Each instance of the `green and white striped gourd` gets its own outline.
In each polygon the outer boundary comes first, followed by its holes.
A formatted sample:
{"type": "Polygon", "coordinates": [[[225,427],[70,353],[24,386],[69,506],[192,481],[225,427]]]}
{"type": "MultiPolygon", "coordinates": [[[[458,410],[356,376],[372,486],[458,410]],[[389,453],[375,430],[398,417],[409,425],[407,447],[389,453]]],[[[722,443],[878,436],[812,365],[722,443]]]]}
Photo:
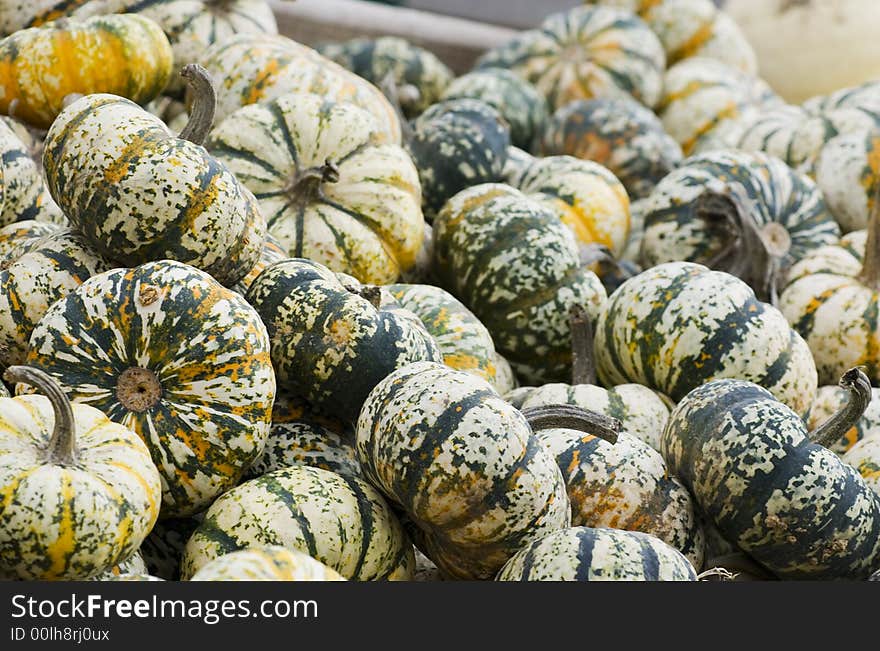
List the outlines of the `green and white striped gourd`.
{"type": "Polygon", "coordinates": [[[26,220],[19,222],[14,222],[0,228],[0,269],[4,268],[13,261],[38,245],[41,239],[46,236],[60,231],[64,227],[52,223],[33,220],[26,220]]]}
{"type": "Polygon", "coordinates": [[[13,222],[26,220],[55,221],[54,213],[58,212],[58,208],[49,194],[44,183],[41,169],[38,164],[31,156],[27,146],[8,125],[5,121],[0,121],[0,162],[2,169],[0,176],[0,226],[4,226],[13,222]]]}
{"type": "Polygon", "coordinates": [[[0,263],[0,367],[23,363],[27,355],[29,338],[35,326],[52,304],[78,287],[91,276],[108,270],[115,265],[104,258],[78,232],[65,228],[17,249],[12,256],[0,263]]]}
{"type": "Polygon", "coordinates": [[[769,300],[776,291],[779,273],[822,245],[836,243],[840,236],[840,229],[827,208],[821,192],[809,178],[793,170],[778,159],[759,152],[722,150],[690,157],[658,184],[646,200],[640,262],[645,268],[672,261],[696,262],[737,275],[751,285],[763,300],[769,300]]]}
{"type": "Polygon", "coordinates": [[[695,567],[701,567],[704,557],[704,534],[690,494],[677,478],[670,474],[660,453],[624,429],[613,443],[588,433],[567,429],[548,429],[537,432],[538,439],[554,457],[564,477],[572,514],[571,526],[603,527],[648,533],[659,538],[684,554],[695,567]]]}
{"type": "MultiPolygon", "coordinates": [[[[838,454],[842,455],[863,439],[869,438],[880,435],[880,389],[872,388],[872,397],[863,415],[850,430],[828,448],[838,454]]],[[[808,430],[813,430],[838,411],[847,403],[849,395],[847,390],[837,385],[827,385],[818,387],[816,398],[811,407],[806,423],[808,430]]]]}
{"type": "Polygon", "coordinates": [[[198,61],[217,82],[216,120],[220,122],[241,107],[256,103],[269,101],[281,95],[294,92],[320,94],[335,102],[350,102],[371,113],[393,144],[401,144],[401,126],[396,110],[377,87],[315,51],[311,48],[283,36],[263,34],[239,34],[231,38],[219,41],[202,53],[198,61]]]}
{"type": "Polygon", "coordinates": [[[14,366],[7,369],[3,378],[10,383],[28,383],[44,394],[0,399],[0,491],[4,498],[0,506],[0,575],[25,580],[88,579],[109,569],[135,552],[158,518],[161,499],[160,476],[145,445],[134,432],[110,420],[97,408],[68,402],[62,389],[49,376],[33,368],[14,366]]]}
{"type": "Polygon", "coordinates": [[[500,581],[697,581],[696,571],[687,558],[674,548],[654,536],[644,533],[607,528],[573,527],[550,533],[524,547],[505,564],[495,578],[500,581]]]}
{"type": "Polygon", "coordinates": [[[521,381],[534,384],[567,379],[571,374],[569,308],[575,304],[583,306],[594,319],[608,296],[596,275],[582,267],[578,245],[572,233],[552,210],[529,198],[511,186],[500,184],[483,184],[461,192],[449,201],[434,223],[434,269],[443,286],[465,304],[489,330],[498,351],[508,360],[521,381]]]}
{"type": "Polygon", "coordinates": [[[680,144],[685,155],[692,155],[717,146],[717,142],[724,139],[726,130],[736,127],[736,121],[749,113],[782,104],[781,100],[765,82],[759,78],[726,65],[718,60],[702,57],[691,57],[683,60],[669,68],[664,75],[663,96],[656,108],[667,133],[680,144]]]}
{"type": "Polygon", "coordinates": [[[805,110],[815,115],[827,116],[840,131],[850,131],[880,125],[880,80],[870,80],[858,85],[842,88],[826,95],[815,96],[805,101],[802,105],[805,110]]]}
{"type": "Polygon", "coordinates": [[[280,388],[306,400],[315,408],[352,423],[356,420],[366,396],[381,380],[395,369],[409,363],[423,360],[442,361],[442,356],[436,343],[415,315],[398,313],[399,307],[381,308],[378,288],[348,289],[334,273],[319,263],[303,259],[289,259],[274,264],[262,273],[251,286],[246,297],[259,313],[269,332],[272,359],[280,388]]]}
{"type": "Polygon", "coordinates": [[[876,127],[842,134],[830,139],[821,150],[815,164],[815,179],[824,196],[829,208],[845,233],[866,228],[868,224],[870,212],[880,187],[880,132],[876,127]]]}
{"type": "Polygon", "coordinates": [[[439,102],[429,108],[412,123],[412,134],[406,145],[418,169],[422,193],[422,206],[425,218],[432,222],[437,213],[452,196],[468,187],[499,180],[503,172],[510,143],[510,131],[497,109],[479,100],[465,98],[439,102]]]}
{"type": "Polygon", "coordinates": [[[522,413],[504,401],[488,383],[472,375],[436,363],[422,362],[399,369],[380,382],[367,398],[357,423],[356,448],[365,476],[413,523],[415,544],[439,567],[445,577],[474,580],[491,578],[522,545],[547,532],[570,525],[571,511],[561,473],[553,458],[542,447],[522,413]]]}
{"type": "Polygon", "coordinates": [[[509,70],[501,68],[486,67],[475,70],[456,79],[448,86],[442,96],[442,100],[469,98],[479,100],[495,108],[510,127],[510,139],[513,146],[529,151],[534,150],[549,118],[549,112],[546,99],[532,84],[509,70]]]}
{"type": "Polygon", "coordinates": [[[861,365],[874,383],[880,382],[880,322],[877,317],[880,299],[880,206],[876,199],[868,230],[854,231],[843,237],[839,244],[819,248],[792,267],[787,274],[787,285],[780,295],[779,308],[792,326],[807,342],[814,357],[821,384],[829,384],[850,366],[861,365]]]}
{"type": "Polygon", "coordinates": [[[308,466],[291,466],[245,482],[225,493],[214,502],[205,514],[205,520],[195,531],[187,543],[181,566],[181,579],[188,580],[214,559],[241,549],[262,545],[278,545],[300,551],[323,563],[349,580],[410,580],[414,566],[413,547],[401,524],[379,492],[364,480],[308,466]]]}
{"type": "Polygon", "coordinates": [[[0,36],[6,36],[25,28],[39,25],[58,18],[74,11],[79,7],[93,0],[13,0],[0,4],[0,36]]]}
{"type": "Polygon", "coordinates": [[[497,365],[498,358],[491,335],[487,329],[469,309],[444,289],[430,285],[410,284],[394,284],[386,288],[400,306],[416,315],[436,342],[443,356],[443,363],[452,368],[470,373],[487,381],[501,394],[507,381],[502,377],[500,382],[496,380],[499,372],[497,365]]]}
{"type": "Polygon", "coordinates": [[[681,148],[665,131],[658,117],[650,110],[631,98],[602,97],[587,101],[582,100],[569,103],[555,112],[544,131],[541,150],[544,155],[567,155],[594,161],[609,169],[623,184],[630,198],[635,200],[647,196],[655,185],[679,164],[682,158],[681,148]]]}
{"type": "Polygon", "coordinates": [[[258,261],[267,226],[255,198],[220,161],[212,156],[199,144],[211,123],[213,100],[211,81],[197,68],[184,68],[199,91],[199,106],[182,137],[175,136],[162,121],[127,99],[107,94],[90,94],[68,105],[53,123],[47,135],[44,163],[49,192],[74,225],[103,256],[132,265],[163,259],[174,259],[205,270],[225,285],[235,285],[258,261]]]}
{"type": "Polygon", "coordinates": [[[758,64],[755,52],[745,35],[731,16],[718,8],[712,0],[587,0],[587,3],[615,6],[637,12],[659,38],[666,54],[667,65],[671,66],[681,60],[696,56],[716,59],[750,74],[757,73],[758,64]]]}
{"type": "Polygon", "coordinates": [[[299,550],[276,545],[260,545],[222,555],[204,565],[188,580],[193,581],[345,581],[346,579],[333,569],[299,550]]]}
{"type": "Polygon", "coordinates": [[[210,275],[182,263],[166,260],[128,269],[120,268],[92,276],[70,294],[53,304],[36,326],[30,338],[27,363],[53,375],[74,402],[90,404],[139,434],[146,443],[162,477],[162,517],[188,515],[203,510],[216,496],[238,483],[243,471],[262,450],[268,432],[276,385],[266,329],[255,310],[239,294],[218,284],[210,275]]]}
{"type": "Polygon", "coordinates": [[[629,198],[623,185],[612,172],[599,163],[566,155],[536,158],[511,179],[510,184],[524,193],[531,199],[553,210],[572,232],[580,245],[588,246],[597,244],[606,247],[614,256],[622,251],[629,235],[629,198]]]}
{"type": "Polygon", "coordinates": [[[390,74],[404,115],[408,119],[414,118],[440,99],[444,91],[455,77],[454,72],[432,52],[399,37],[384,36],[376,38],[357,37],[341,43],[327,43],[316,48],[321,54],[381,88],[390,74]]]}
{"type": "Polygon", "coordinates": [[[808,346],[777,309],[758,300],[750,287],[735,277],[694,263],[675,262],[658,265],[623,283],[609,298],[596,323],[595,348],[598,376],[606,386],[635,382],[664,393],[676,403],[697,386],[713,379],[734,378],[759,383],[798,414],[806,415],[818,389],[816,368],[808,346]]]}
{"type": "Polygon", "coordinates": [[[755,383],[733,379],[716,380],[696,388],[680,401],[673,411],[662,439],[662,452],[671,473],[677,475],[689,489],[703,513],[731,543],[781,579],[864,579],[880,566],[880,498],[866,484],[856,471],[826,447],[842,436],[857,421],[871,397],[867,376],[853,368],[840,381],[851,392],[850,402],[830,420],[812,432],[807,431],[800,416],[755,383]]]}
{"type": "Polygon", "coordinates": [[[192,517],[178,518],[166,518],[158,521],[145,539],[140,548],[140,553],[143,557],[149,573],[169,581],[176,581],[180,579],[180,564],[187,541],[201,522],[203,513],[192,517]]]}
{"type": "Polygon", "coordinates": [[[247,478],[253,478],[292,465],[306,465],[320,468],[344,475],[361,476],[361,470],[353,444],[351,427],[333,419],[314,414],[305,402],[299,399],[282,394],[277,396],[273,406],[272,423],[264,450],[248,469],[246,473],[247,478]]]}
{"type": "Polygon", "coordinates": [[[290,256],[310,258],[334,270],[349,273],[364,282],[384,284],[395,281],[414,265],[426,225],[420,209],[421,197],[418,171],[403,147],[391,143],[371,114],[349,103],[335,102],[317,94],[291,93],[238,109],[212,130],[204,146],[254,194],[267,221],[269,234],[277,238],[290,256]]]}
{"type": "Polygon", "coordinates": [[[552,14],[545,19],[539,28],[522,32],[511,40],[484,53],[477,61],[476,68],[495,67],[508,69],[528,80],[547,98],[551,111],[556,110],[571,101],[602,96],[631,96],[649,107],[653,107],[661,97],[663,71],[666,66],[666,57],[661,43],[645,22],[632,12],[604,6],[583,6],[552,14]]]}
{"type": "Polygon", "coordinates": [[[848,464],[859,472],[865,483],[880,499],[880,437],[875,436],[859,441],[843,454],[841,458],[844,463],[848,464]]]}

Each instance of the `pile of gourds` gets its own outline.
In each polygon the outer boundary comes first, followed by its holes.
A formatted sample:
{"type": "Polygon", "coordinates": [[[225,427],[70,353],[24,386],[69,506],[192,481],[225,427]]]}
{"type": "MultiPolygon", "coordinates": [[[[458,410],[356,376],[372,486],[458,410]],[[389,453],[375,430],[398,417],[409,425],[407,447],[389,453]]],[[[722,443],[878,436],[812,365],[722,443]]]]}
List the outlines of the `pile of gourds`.
{"type": "Polygon", "coordinates": [[[0,370],[0,578],[29,580],[531,580],[865,579],[880,570],[880,290],[880,80],[787,106],[757,74],[755,56],[736,24],[709,0],[601,0],[549,16],[543,24],[484,54],[471,71],[458,77],[431,53],[400,38],[357,39],[313,49],[280,35],[264,0],[78,0],[60,5],[42,0],[0,7],[0,370]]]}

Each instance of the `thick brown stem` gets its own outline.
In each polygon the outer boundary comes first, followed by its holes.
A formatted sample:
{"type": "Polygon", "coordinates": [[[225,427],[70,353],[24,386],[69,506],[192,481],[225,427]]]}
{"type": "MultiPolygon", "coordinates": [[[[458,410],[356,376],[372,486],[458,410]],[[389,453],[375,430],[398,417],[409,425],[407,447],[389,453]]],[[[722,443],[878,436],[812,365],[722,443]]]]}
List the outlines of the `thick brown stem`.
{"type": "Polygon", "coordinates": [[[758,299],[776,305],[778,298],[778,288],[781,283],[783,262],[791,246],[790,236],[783,226],[774,222],[760,226],[752,216],[751,201],[734,193],[705,190],[694,203],[695,216],[716,232],[725,243],[721,250],[706,262],[706,266],[737,276],[753,288],[758,299]]]}
{"type": "Polygon", "coordinates": [[[870,381],[864,372],[857,368],[852,368],[845,372],[838,385],[850,392],[849,400],[844,406],[815,429],[807,435],[810,441],[829,448],[838,441],[854,426],[864,413],[872,398],[872,391],[870,381]]]}
{"type": "Polygon", "coordinates": [[[589,316],[582,306],[576,304],[570,308],[570,321],[572,352],[572,384],[596,384],[596,374],[593,344],[593,329],[589,316]]]}
{"type": "Polygon", "coordinates": [[[190,63],[183,67],[180,74],[184,79],[190,93],[192,93],[192,101],[189,113],[189,119],[186,125],[181,131],[178,137],[200,145],[204,142],[213,124],[216,108],[216,94],[211,76],[205,68],[195,63],[190,63]]]}
{"type": "Polygon", "coordinates": [[[617,442],[618,435],[622,428],[622,423],[617,419],[596,412],[571,405],[549,405],[526,408],[521,410],[533,431],[555,428],[570,429],[578,430],[598,437],[612,444],[617,442]]]}
{"type": "Polygon", "coordinates": [[[327,159],[323,165],[299,170],[287,189],[287,194],[295,201],[307,204],[320,199],[322,195],[322,187],[324,183],[336,183],[339,179],[339,169],[333,161],[327,159]]]}
{"type": "Polygon", "coordinates": [[[877,182],[867,226],[867,235],[863,263],[858,279],[865,286],[875,292],[880,291],[880,183],[877,182]]]}
{"type": "Polygon", "coordinates": [[[71,404],[63,390],[51,376],[42,370],[26,366],[10,366],[5,372],[3,378],[10,383],[23,383],[34,387],[48,398],[54,411],[54,427],[47,450],[47,458],[50,463],[69,466],[75,464],[77,460],[75,434],[75,423],[71,404]]]}

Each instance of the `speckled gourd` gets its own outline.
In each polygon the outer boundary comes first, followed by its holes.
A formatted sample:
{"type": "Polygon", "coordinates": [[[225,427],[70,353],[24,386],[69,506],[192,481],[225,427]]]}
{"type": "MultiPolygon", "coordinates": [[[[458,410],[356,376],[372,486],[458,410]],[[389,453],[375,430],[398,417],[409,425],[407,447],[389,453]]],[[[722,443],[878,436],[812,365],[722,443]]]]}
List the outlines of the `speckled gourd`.
{"type": "Polygon", "coordinates": [[[345,581],[346,579],[333,569],[299,550],[276,545],[261,545],[228,553],[218,557],[201,567],[189,580],[194,581],[345,581]]]}
{"type": "Polygon", "coordinates": [[[2,168],[0,175],[0,198],[0,227],[19,221],[39,220],[41,222],[55,221],[58,208],[49,194],[42,177],[42,172],[36,161],[31,156],[27,146],[5,122],[0,119],[0,161],[2,168]]]}
{"type": "Polygon", "coordinates": [[[31,220],[9,223],[0,229],[0,268],[4,268],[17,258],[31,250],[38,245],[41,239],[46,236],[60,231],[63,227],[56,224],[31,220]]]}
{"type": "Polygon", "coordinates": [[[181,579],[188,580],[215,559],[241,549],[262,545],[278,545],[303,552],[350,580],[410,580],[414,566],[413,547],[404,529],[380,493],[364,480],[308,466],[291,466],[248,481],[225,493],[214,502],[206,513],[204,522],[197,528],[187,543],[181,566],[181,579]]]}
{"type": "Polygon", "coordinates": [[[236,484],[245,468],[256,458],[266,442],[276,384],[269,353],[269,337],[257,312],[239,294],[220,285],[204,272],[182,263],[166,260],[129,268],[119,268],[92,276],[70,294],[53,304],[35,327],[29,342],[27,363],[46,372],[60,382],[72,402],[89,404],[136,432],[144,440],[162,476],[162,517],[189,515],[203,510],[213,499],[236,484]]]}
{"type": "Polygon", "coordinates": [[[421,192],[418,171],[405,150],[392,142],[370,113],[347,102],[335,102],[317,94],[291,93],[238,109],[211,130],[204,146],[254,194],[267,221],[269,235],[275,236],[290,256],[310,258],[334,270],[349,273],[363,282],[382,284],[393,282],[414,265],[426,225],[421,210],[421,192]]]}
{"type": "Polygon", "coordinates": [[[759,386],[742,380],[724,379],[703,384],[681,399],[673,411],[662,439],[662,451],[671,472],[677,475],[690,490],[702,512],[730,542],[774,574],[783,579],[864,579],[880,566],[880,498],[866,484],[857,471],[825,447],[843,436],[861,415],[871,396],[869,378],[854,368],[841,377],[841,385],[850,391],[850,400],[844,408],[814,431],[808,433],[800,416],[759,386]]]}
{"type": "Polygon", "coordinates": [[[832,137],[822,148],[815,162],[815,177],[817,185],[821,189],[831,211],[845,233],[866,228],[880,185],[880,133],[875,126],[870,129],[862,129],[832,137]]]}
{"type": "Polygon", "coordinates": [[[46,374],[28,367],[14,366],[7,369],[3,378],[11,383],[28,383],[44,394],[0,399],[0,459],[0,490],[5,497],[0,506],[0,576],[25,580],[86,579],[104,572],[135,552],[156,521],[161,501],[160,477],[146,447],[133,431],[111,421],[96,408],[69,403],[61,388],[46,374]]]}

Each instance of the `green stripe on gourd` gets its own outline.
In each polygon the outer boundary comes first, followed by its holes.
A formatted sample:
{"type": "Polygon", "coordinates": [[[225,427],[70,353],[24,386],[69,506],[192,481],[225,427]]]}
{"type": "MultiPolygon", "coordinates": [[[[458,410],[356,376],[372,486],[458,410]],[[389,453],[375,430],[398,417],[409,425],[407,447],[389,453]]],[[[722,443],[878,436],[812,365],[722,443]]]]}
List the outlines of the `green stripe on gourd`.
{"type": "Polygon", "coordinates": [[[807,414],[817,389],[817,376],[813,358],[806,343],[776,308],[757,300],[753,291],[743,282],[727,273],[715,271],[694,263],[674,262],[656,266],[625,282],[609,299],[596,324],[595,351],[599,377],[606,386],[635,382],[665,394],[677,402],[701,383],[720,378],[736,378],[759,383],[799,414],[807,414]]]}
{"type": "Polygon", "coordinates": [[[434,268],[444,287],[465,304],[483,323],[492,335],[496,348],[509,362],[521,381],[533,384],[568,379],[571,368],[569,310],[573,304],[582,305],[594,319],[606,299],[605,291],[595,273],[583,269],[576,240],[557,214],[508,185],[484,184],[461,192],[449,201],[434,223],[434,268]]]}
{"type": "Polygon", "coordinates": [[[247,294],[247,299],[258,311],[269,332],[273,363],[280,387],[306,400],[315,408],[354,423],[368,393],[381,380],[396,368],[421,360],[441,361],[442,357],[436,343],[413,314],[399,315],[391,308],[381,308],[378,287],[366,287],[363,296],[347,289],[333,272],[318,263],[302,259],[290,259],[273,264],[255,280],[247,294]]]}
{"type": "Polygon", "coordinates": [[[436,342],[443,356],[443,363],[452,368],[470,373],[487,381],[501,392],[496,381],[498,370],[496,366],[497,358],[493,340],[488,330],[468,308],[445,290],[431,285],[398,284],[387,286],[388,290],[400,306],[416,315],[436,342]]]}
{"type": "Polygon", "coordinates": [[[644,211],[645,226],[641,247],[641,262],[645,268],[672,261],[694,262],[732,273],[750,284],[762,300],[773,300],[781,272],[820,246],[838,242],[840,229],[827,208],[820,190],[809,178],[792,170],[780,160],[762,153],[725,150],[694,156],[686,160],[658,184],[646,200],[644,211]]]}
{"type": "Polygon", "coordinates": [[[572,527],[548,534],[524,547],[504,565],[495,578],[499,581],[697,581],[695,568],[679,551],[650,534],[606,528],[572,527]]]}
{"type": "Polygon", "coordinates": [[[495,67],[508,69],[531,82],[547,99],[551,110],[555,110],[574,100],[603,96],[631,96],[651,108],[660,98],[666,59],[661,43],[644,21],[631,12],[608,7],[583,6],[552,14],[545,19],[539,28],[522,32],[509,41],[488,51],[477,60],[476,68],[495,67]]]}
{"type": "Polygon", "coordinates": [[[848,131],[880,125],[880,81],[871,80],[862,84],[850,87],[843,88],[826,95],[819,95],[805,101],[802,105],[804,109],[813,114],[826,116],[834,122],[840,131],[848,131]]]}
{"type": "Polygon", "coordinates": [[[815,165],[815,176],[817,185],[821,189],[829,208],[845,233],[866,228],[880,183],[880,136],[874,127],[843,134],[833,138],[822,148],[815,165]]]}
{"type": "Polygon", "coordinates": [[[863,579],[880,567],[880,498],[865,483],[858,473],[825,447],[842,437],[860,416],[872,395],[867,377],[855,368],[843,376],[840,384],[850,391],[850,402],[816,430],[808,433],[800,416],[757,385],[740,380],[718,380],[700,386],[684,397],[673,411],[662,439],[662,451],[670,470],[687,486],[703,513],[730,542],[782,579],[863,579]]]}
{"type": "Polygon", "coordinates": [[[255,310],[238,294],[222,286],[204,272],[178,262],[165,260],[130,269],[116,269],[92,276],[70,294],[53,304],[35,327],[30,339],[27,361],[58,379],[73,402],[87,403],[135,431],[145,441],[163,477],[163,517],[192,514],[204,509],[216,496],[235,485],[262,448],[268,433],[275,385],[266,329],[255,310]]]}
{"type": "Polygon", "coordinates": [[[0,262],[0,366],[19,364],[25,360],[28,350],[28,341],[35,326],[52,304],[78,287],[92,275],[106,271],[115,266],[99,254],[82,235],[70,229],[62,229],[16,250],[23,255],[0,262]]]}
{"type": "Polygon", "coordinates": [[[239,281],[258,261],[267,226],[255,198],[220,161],[211,156],[200,144],[212,120],[213,92],[210,79],[197,67],[185,67],[189,80],[200,90],[187,127],[177,138],[162,121],[127,99],[107,94],[87,95],[68,105],[53,123],[47,136],[44,163],[49,192],[74,225],[103,256],[132,266],[159,259],[177,260],[207,271],[223,284],[231,285],[239,281]]]}
{"type": "Polygon", "coordinates": [[[28,220],[51,221],[50,211],[57,210],[43,182],[42,172],[38,164],[31,156],[27,147],[4,121],[0,121],[0,165],[2,165],[2,184],[0,207],[0,227],[14,222],[28,220]]]}
{"type": "Polygon", "coordinates": [[[203,567],[218,557],[241,549],[262,545],[278,545],[303,552],[328,566],[349,580],[410,580],[414,566],[413,547],[400,523],[380,493],[364,480],[306,466],[291,466],[243,483],[219,497],[206,512],[205,519],[188,541],[181,566],[181,578],[188,581],[203,567]]]}
{"type": "Polygon", "coordinates": [[[395,281],[414,265],[425,227],[420,205],[421,199],[418,171],[404,149],[390,142],[376,120],[364,109],[314,94],[291,93],[237,110],[212,130],[204,146],[257,197],[270,234],[277,238],[290,256],[310,258],[337,271],[347,272],[364,282],[384,284],[395,281]]]}
{"type": "Polygon", "coordinates": [[[317,47],[320,53],[363,78],[380,87],[390,74],[396,89],[404,115],[412,120],[431,105],[439,101],[443,93],[455,76],[452,70],[433,53],[402,38],[386,36],[377,38],[356,38],[340,43],[330,43],[317,47]]]}
{"type": "Polygon", "coordinates": [[[527,151],[534,150],[544,130],[549,114],[546,99],[534,86],[521,77],[506,69],[487,67],[475,70],[456,79],[448,86],[442,96],[442,100],[469,98],[479,100],[495,108],[509,125],[511,144],[527,151]]]}
{"type": "Polygon", "coordinates": [[[276,545],[260,545],[219,556],[205,565],[188,580],[193,581],[346,581],[339,573],[317,560],[298,550],[276,545]]]}
{"type": "Polygon", "coordinates": [[[554,113],[544,132],[541,150],[544,155],[568,155],[597,162],[610,170],[623,184],[630,198],[634,200],[647,196],[656,184],[679,164],[682,158],[681,148],[664,130],[662,123],[652,111],[630,98],[603,97],[587,101],[582,100],[567,104],[554,113]]]}
{"type": "Polygon", "coordinates": [[[397,370],[382,381],[368,396],[357,423],[356,448],[365,476],[397,507],[403,510],[417,531],[416,544],[438,567],[444,575],[464,579],[489,579],[522,545],[547,532],[570,525],[571,512],[560,469],[533,434],[525,416],[500,398],[488,383],[472,375],[436,363],[422,362],[397,370]]]}
{"type": "Polygon", "coordinates": [[[53,233],[60,231],[63,227],[55,224],[33,220],[28,220],[20,222],[14,222],[0,228],[0,269],[1,269],[37,246],[42,238],[53,233]]]}
{"type": "Polygon", "coordinates": [[[110,421],[104,413],[92,407],[68,402],[61,387],[42,371],[28,367],[14,366],[7,369],[3,377],[7,382],[31,385],[44,394],[0,399],[0,455],[5,460],[0,466],[0,493],[3,497],[0,525],[0,576],[25,580],[86,579],[104,572],[136,551],[157,520],[161,499],[160,477],[146,446],[133,431],[110,421]]]}
{"type": "Polygon", "coordinates": [[[829,384],[849,367],[858,365],[863,367],[873,383],[880,381],[880,324],[877,319],[880,308],[880,202],[875,198],[867,231],[855,231],[842,238],[840,244],[819,248],[791,268],[787,276],[788,284],[780,296],[779,307],[789,322],[807,341],[816,363],[820,384],[829,384]]]}
{"type": "Polygon", "coordinates": [[[510,142],[510,130],[496,109],[478,100],[465,98],[444,101],[430,107],[413,122],[413,134],[406,145],[418,169],[422,193],[422,206],[426,219],[433,220],[436,214],[453,195],[471,186],[500,180],[503,171],[510,142]]]}
{"type": "MultiPolygon", "coordinates": [[[[829,448],[838,454],[842,455],[863,439],[870,438],[880,435],[880,389],[872,388],[872,395],[871,400],[862,416],[849,431],[829,448]]],[[[813,430],[844,406],[848,402],[849,392],[845,389],[836,385],[819,386],[815,400],[810,409],[809,416],[806,423],[808,429],[813,430]]]]}
{"type": "Polygon", "coordinates": [[[665,73],[663,96],[656,109],[667,132],[680,144],[685,155],[695,154],[714,145],[719,138],[724,139],[726,130],[735,129],[737,120],[747,117],[751,113],[782,104],[782,101],[762,79],[726,65],[719,61],[703,57],[685,59],[669,68],[665,73]]]}

